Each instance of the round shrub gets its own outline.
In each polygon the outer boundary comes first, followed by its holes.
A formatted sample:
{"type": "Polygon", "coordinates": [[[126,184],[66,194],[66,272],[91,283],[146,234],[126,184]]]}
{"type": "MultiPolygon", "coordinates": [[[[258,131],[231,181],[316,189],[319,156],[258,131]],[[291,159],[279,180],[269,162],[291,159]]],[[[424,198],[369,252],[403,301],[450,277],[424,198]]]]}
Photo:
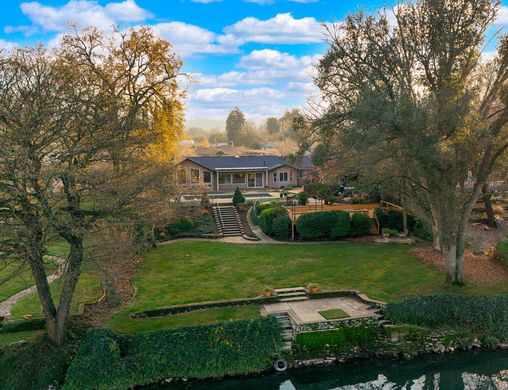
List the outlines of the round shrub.
{"type": "Polygon", "coordinates": [[[347,213],[340,211],[322,211],[303,214],[297,219],[296,228],[301,238],[305,239],[328,238],[339,238],[344,237],[348,234],[350,227],[350,219],[347,213]]]}
{"type": "Polygon", "coordinates": [[[433,235],[431,226],[426,222],[424,220],[418,219],[417,219],[415,223],[415,225],[413,229],[413,235],[424,240],[430,241],[433,239],[433,235]]]}
{"type": "Polygon", "coordinates": [[[172,235],[176,235],[182,233],[190,232],[193,229],[194,225],[192,219],[191,219],[187,217],[182,217],[177,219],[169,224],[168,224],[166,229],[169,234],[172,235]]]}
{"type": "Polygon", "coordinates": [[[287,215],[279,214],[280,215],[275,215],[273,219],[272,226],[273,236],[280,238],[287,239],[290,235],[290,231],[291,221],[289,217],[287,215]]]}
{"type": "Polygon", "coordinates": [[[304,191],[302,191],[297,194],[297,198],[299,205],[306,206],[308,202],[308,194],[304,191]]]}
{"type": "Polygon", "coordinates": [[[354,237],[356,237],[368,235],[372,226],[372,222],[368,215],[359,213],[354,213],[351,218],[351,228],[349,234],[354,237]]]}
{"type": "MultiPolygon", "coordinates": [[[[289,218],[287,215],[287,210],[279,205],[274,207],[265,209],[261,211],[260,216],[260,222],[259,226],[264,233],[268,235],[275,235],[274,226],[274,219],[278,216],[284,216],[289,218]]],[[[282,222],[278,222],[278,228],[282,230],[281,226],[282,222]]]]}
{"type": "Polygon", "coordinates": [[[501,263],[505,265],[506,266],[508,266],[508,239],[503,239],[498,245],[497,250],[501,263]]]}
{"type": "Polygon", "coordinates": [[[351,226],[351,220],[348,213],[341,211],[336,211],[337,217],[335,222],[332,226],[330,233],[330,238],[335,239],[346,237],[349,233],[351,226]]]}

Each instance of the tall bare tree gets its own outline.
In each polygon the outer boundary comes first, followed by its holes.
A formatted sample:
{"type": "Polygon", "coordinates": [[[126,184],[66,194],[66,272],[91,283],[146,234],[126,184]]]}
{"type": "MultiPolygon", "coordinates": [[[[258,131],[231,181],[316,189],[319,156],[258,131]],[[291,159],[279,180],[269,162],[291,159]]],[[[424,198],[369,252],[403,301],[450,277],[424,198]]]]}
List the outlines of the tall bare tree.
{"type": "Polygon", "coordinates": [[[482,58],[486,30],[494,23],[500,2],[488,0],[418,0],[400,4],[390,11],[372,17],[361,13],[347,17],[344,23],[327,28],[330,48],[320,62],[316,82],[322,92],[321,112],[313,120],[316,139],[335,139],[346,150],[359,156],[358,170],[366,172],[378,167],[384,176],[403,181],[404,195],[433,226],[436,247],[443,251],[446,261],[446,280],[452,283],[463,284],[463,272],[466,228],[471,211],[480,196],[482,187],[508,146],[507,120],[508,39],[501,36],[496,58],[489,62],[482,58]]]}
{"type": "Polygon", "coordinates": [[[149,199],[154,187],[171,189],[171,166],[161,175],[160,164],[171,157],[167,139],[174,139],[181,130],[183,104],[179,81],[181,63],[168,42],[155,38],[148,28],[141,28],[107,37],[92,28],[64,37],[61,46],[50,54],[41,48],[17,50],[0,61],[0,140],[0,203],[2,207],[2,227],[7,237],[11,237],[10,245],[3,245],[0,251],[27,260],[33,273],[46,322],[48,335],[56,343],[64,343],[72,299],[81,269],[84,253],[84,238],[100,219],[117,217],[126,212],[141,199],[149,199]],[[71,245],[62,277],[62,287],[57,306],[49,288],[43,264],[46,234],[54,231],[71,245]]]}

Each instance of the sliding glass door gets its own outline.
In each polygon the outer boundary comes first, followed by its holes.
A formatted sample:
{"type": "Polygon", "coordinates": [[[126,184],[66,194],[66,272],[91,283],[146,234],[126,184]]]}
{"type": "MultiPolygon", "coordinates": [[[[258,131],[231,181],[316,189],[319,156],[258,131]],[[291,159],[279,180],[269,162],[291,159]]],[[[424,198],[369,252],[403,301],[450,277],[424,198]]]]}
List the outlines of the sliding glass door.
{"type": "Polygon", "coordinates": [[[249,172],[247,175],[247,184],[249,188],[262,188],[264,187],[263,178],[263,172],[249,172]]]}

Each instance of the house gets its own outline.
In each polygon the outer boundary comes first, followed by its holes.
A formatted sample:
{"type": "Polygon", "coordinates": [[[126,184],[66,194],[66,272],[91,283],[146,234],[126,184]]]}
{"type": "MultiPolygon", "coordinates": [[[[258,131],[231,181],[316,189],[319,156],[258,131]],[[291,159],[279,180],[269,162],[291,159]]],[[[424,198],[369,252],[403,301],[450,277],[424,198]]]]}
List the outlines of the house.
{"type": "Polygon", "coordinates": [[[279,188],[290,185],[302,185],[309,181],[314,167],[309,157],[305,156],[295,163],[286,158],[278,156],[251,156],[204,156],[188,157],[179,163],[179,169],[177,175],[178,182],[183,186],[190,188],[208,187],[214,191],[230,191],[238,187],[245,189],[279,188]]]}

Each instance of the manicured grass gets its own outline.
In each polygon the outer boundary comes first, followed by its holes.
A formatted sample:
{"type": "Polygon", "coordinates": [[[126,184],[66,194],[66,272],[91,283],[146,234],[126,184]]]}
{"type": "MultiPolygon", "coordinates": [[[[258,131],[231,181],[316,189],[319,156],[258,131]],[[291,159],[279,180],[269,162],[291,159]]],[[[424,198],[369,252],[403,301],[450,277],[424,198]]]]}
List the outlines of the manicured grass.
{"type": "MultiPolygon", "coordinates": [[[[71,309],[71,313],[76,313],[80,304],[83,303],[96,300],[102,296],[101,279],[96,269],[94,269],[93,264],[85,263],[77,285],[71,309]]],[[[13,318],[20,318],[26,314],[30,314],[34,316],[38,316],[43,315],[38,296],[35,292],[19,300],[14,306],[11,313],[13,318]]],[[[61,278],[52,283],[50,287],[56,304],[58,303],[61,287],[61,278]]]]}
{"type": "MultiPolygon", "coordinates": [[[[134,321],[127,318],[128,313],[165,306],[187,303],[259,296],[266,286],[279,287],[306,286],[311,282],[319,285],[322,290],[357,289],[376,299],[391,301],[417,294],[449,293],[470,294],[494,294],[508,291],[508,285],[469,284],[463,288],[444,285],[444,274],[427,267],[408,253],[408,247],[344,242],[302,245],[281,244],[275,245],[243,245],[202,241],[182,241],[159,247],[147,254],[134,281],[137,288],[137,295],[133,304],[113,317],[109,325],[116,329],[143,328],[143,322],[139,322],[140,326],[122,325],[122,321],[134,321]]],[[[189,315],[181,315],[181,325],[193,325],[194,318],[189,315]]]]}
{"type": "Polygon", "coordinates": [[[320,311],[319,314],[328,320],[338,319],[350,317],[346,312],[341,309],[330,309],[332,310],[320,311]]]}
{"type": "Polygon", "coordinates": [[[0,348],[10,344],[24,340],[25,341],[32,341],[45,332],[43,330],[39,330],[35,331],[31,330],[27,331],[8,333],[0,333],[0,348]]]}
{"type": "MultiPolygon", "coordinates": [[[[0,302],[1,302],[20,291],[24,290],[34,284],[34,282],[31,271],[28,264],[23,264],[21,270],[18,263],[12,263],[0,270],[0,302]]],[[[64,240],[53,239],[49,241],[48,250],[48,255],[58,256],[64,258],[67,256],[68,249],[68,245],[64,240]]],[[[46,270],[49,276],[56,268],[56,264],[52,261],[48,259],[46,262],[46,270]]]]}
{"type": "Polygon", "coordinates": [[[189,326],[208,325],[218,323],[258,318],[260,314],[258,306],[246,306],[235,308],[222,308],[202,310],[188,313],[164,317],[144,318],[133,319],[129,318],[125,312],[112,318],[108,325],[112,329],[121,333],[131,333],[139,331],[143,331],[156,330],[189,326]]]}

